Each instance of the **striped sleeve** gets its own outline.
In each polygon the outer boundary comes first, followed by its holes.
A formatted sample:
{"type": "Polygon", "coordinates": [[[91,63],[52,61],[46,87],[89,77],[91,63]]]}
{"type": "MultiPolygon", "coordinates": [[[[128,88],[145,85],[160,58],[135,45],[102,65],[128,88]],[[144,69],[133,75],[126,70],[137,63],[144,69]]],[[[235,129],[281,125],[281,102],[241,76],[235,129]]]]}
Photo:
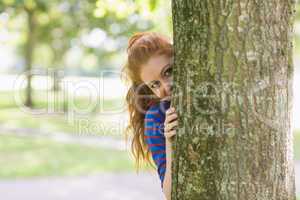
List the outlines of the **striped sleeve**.
{"type": "Polygon", "coordinates": [[[163,131],[163,116],[161,112],[160,114],[158,107],[154,106],[154,108],[152,105],[146,113],[144,121],[145,126],[144,130],[145,140],[149,148],[152,155],[152,157],[157,167],[157,171],[161,182],[161,189],[163,186],[163,182],[165,174],[166,168],[166,156],[165,143],[165,139],[163,131]]]}

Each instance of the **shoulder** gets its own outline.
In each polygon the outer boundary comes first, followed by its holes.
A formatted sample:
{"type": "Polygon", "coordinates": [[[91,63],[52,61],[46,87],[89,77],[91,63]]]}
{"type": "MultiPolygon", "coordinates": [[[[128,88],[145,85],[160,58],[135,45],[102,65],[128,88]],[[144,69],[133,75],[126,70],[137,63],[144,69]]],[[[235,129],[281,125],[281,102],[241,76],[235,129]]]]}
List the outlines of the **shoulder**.
{"type": "Polygon", "coordinates": [[[159,122],[164,121],[165,113],[167,109],[168,109],[170,105],[170,101],[161,101],[151,105],[146,112],[145,116],[145,120],[159,122]]]}

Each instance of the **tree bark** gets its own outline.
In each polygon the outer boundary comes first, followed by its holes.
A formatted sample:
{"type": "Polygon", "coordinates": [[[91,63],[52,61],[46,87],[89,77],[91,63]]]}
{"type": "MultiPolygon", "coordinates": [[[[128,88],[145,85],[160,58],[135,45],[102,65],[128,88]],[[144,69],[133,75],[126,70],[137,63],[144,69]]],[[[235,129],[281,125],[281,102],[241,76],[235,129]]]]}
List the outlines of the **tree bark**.
{"type": "Polygon", "coordinates": [[[177,110],[179,117],[179,128],[173,145],[172,184],[172,200],[284,200],[295,200],[295,188],[291,122],[291,113],[293,95],[292,86],[294,68],[293,63],[293,49],[292,38],[295,7],[295,0],[172,0],[175,58],[174,63],[174,86],[172,104],[177,110]]]}

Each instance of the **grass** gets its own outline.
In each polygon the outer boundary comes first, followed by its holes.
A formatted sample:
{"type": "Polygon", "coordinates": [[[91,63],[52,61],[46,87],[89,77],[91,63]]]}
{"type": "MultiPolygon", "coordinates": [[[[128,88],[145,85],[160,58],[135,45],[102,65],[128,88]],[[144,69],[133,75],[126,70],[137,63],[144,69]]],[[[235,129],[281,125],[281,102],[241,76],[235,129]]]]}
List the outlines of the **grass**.
{"type": "Polygon", "coordinates": [[[63,115],[36,115],[25,113],[17,109],[2,109],[0,113],[0,123],[4,124],[7,126],[17,128],[30,128],[43,131],[52,132],[63,132],[75,135],[90,135],[107,136],[111,136],[117,138],[123,137],[122,127],[123,129],[122,123],[116,124],[119,122],[111,121],[112,122],[101,121],[101,119],[96,116],[92,116],[85,118],[75,117],[71,120],[75,121],[68,121],[68,117],[63,115]]]}
{"type": "MultiPolygon", "coordinates": [[[[98,96],[97,99],[91,100],[87,97],[81,96],[76,96],[72,98],[66,94],[61,91],[56,92],[52,91],[40,90],[35,90],[32,94],[33,104],[34,102],[34,108],[38,109],[54,107],[56,111],[67,111],[71,109],[85,110],[90,107],[90,114],[96,113],[102,110],[107,111],[114,111],[124,108],[124,99],[120,98],[108,99],[102,99],[98,96]]],[[[0,108],[14,108],[22,106],[25,99],[25,93],[24,89],[19,91],[4,91],[0,92],[0,108]],[[18,99],[20,99],[22,105],[18,105],[18,99]]]]}
{"type": "MultiPolygon", "coordinates": [[[[20,137],[4,135],[0,135],[0,178],[4,178],[9,179],[23,177],[50,176],[68,176],[90,174],[98,172],[115,172],[134,171],[134,165],[128,152],[91,147],[79,145],[58,143],[44,139],[33,139],[29,137],[20,137]]],[[[141,170],[146,170],[150,168],[145,167],[141,170]]]]}
{"type": "MultiPolygon", "coordinates": [[[[130,172],[134,171],[134,164],[129,152],[113,150],[96,147],[92,147],[75,144],[65,144],[56,142],[46,139],[33,139],[30,137],[21,137],[9,135],[0,135],[0,178],[7,178],[7,179],[23,177],[52,176],[66,176],[81,175],[102,172],[130,172]]],[[[300,160],[300,130],[297,130],[294,135],[294,147],[295,159],[300,160]]],[[[150,166],[144,166],[141,170],[149,170],[150,166]]]]}
{"type": "Polygon", "coordinates": [[[300,160],[300,130],[295,130],[294,133],[294,159],[296,160],[300,160]]]}
{"type": "Polygon", "coordinates": [[[54,116],[48,115],[35,115],[23,112],[17,108],[12,108],[8,109],[2,109],[0,115],[0,121],[1,123],[15,127],[26,128],[34,128],[41,129],[45,128],[50,131],[58,131],[58,130],[67,132],[69,131],[73,131],[73,127],[68,126],[68,125],[65,121],[63,115],[54,116]]]}
{"type": "Polygon", "coordinates": [[[300,54],[300,35],[296,35],[296,33],[294,37],[295,44],[293,45],[295,45],[294,52],[295,57],[296,55],[299,56],[300,54]]]}
{"type": "Polygon", "coordinates": [[[107,136],[111,136],[116,138],[120,138],[124,136],[122,131],[124,127],[123,127],[121,122],[119,123],[116,121],[103,121],[104,117],[100,117],[96,115],[85,117],[73,117],[74,121],[69,121],[68,116],[64,115],[53,115],[43,114],[39,115],[23,112],[17,108],[12,108],[8,109],[2,109],[0,113],[0,123],[10,127],[19,128],[30,128],[43,131],[52,132],[63,132],[75,135],[90,135],[107,136]]]}
{"type": "MultiPolygon", "coordinates": [[[[82,110],[75,110],[70,105],[76,104],[76,107],[80,109],[86,109],[89,103],[89,99],[82,97],[74,99],[71,103],[60,101],[56,101],[56,103],[47,100],[47,91],[35,91],[33,97],[35,104],[35,109],[27,111],[24,111],[24,107],[17,107],[14,97],[15,93],[11,91],[0,93],[0,123],[13,127],[22,128],[31,128],[45,130],[49,132],[65,132],[75,134],[111,135],[109,136],[119,137],[123,135],[120,129],[116,129],[116,121],[106,121],[107,115],[101,115],[100,109],[106,112],[109,111],[114,111],[119,108],[120,109],[124,104],[124,100],[120,98],[104,100],[102,105],[99,103],[91,110],[82,115],[78,114],[82,110]],[[49,111],[48,106],[56,106],[54,111],[49,111]],[[46,109],[40,114],[35,114],[38,110],[36,109],[46,109]],[[64,104],[69,108],[67,112],[64,112],[64,104]]],[[[59,95],[50,91],[50,95],[59,95]]],[[[25,94],[21,90],[21,95],[25,94]]],[[[119,128],[125,128],[123,127],[118,127],[119,128]]],[[[120,110],[123,111],[124,108],[120,110]]]]}

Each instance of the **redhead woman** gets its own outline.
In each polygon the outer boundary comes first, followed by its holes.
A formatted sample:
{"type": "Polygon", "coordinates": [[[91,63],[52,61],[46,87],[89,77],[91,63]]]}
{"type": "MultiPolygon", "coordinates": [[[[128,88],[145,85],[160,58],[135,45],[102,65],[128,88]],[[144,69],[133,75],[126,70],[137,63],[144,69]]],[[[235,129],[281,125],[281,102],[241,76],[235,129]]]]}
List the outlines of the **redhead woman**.
{"type": "Polygon", "coordinates": [[[126,130],[126,135],[131,137],[131,150],[135,158],[138,169],[142,162],[149,163],[156,168],[161,184],[162,190],[167,200],[171,200],[171,186],[172,181],[171,170],[172,162],[171,158],[172,154],[172,139],[176,133],[176,129],[178,125],[177,115],[174,107],[170,107],[170,101],[172,86],[172,68],[173,48],[169,39],[161,34],[152,32],[135,33],[129,40],[127,51],[128,56],[127,61],[122,70],[122,74],[128,79],[131,85],[126,96],[126,101],[129,113],[129,124],[126,130]]]}

